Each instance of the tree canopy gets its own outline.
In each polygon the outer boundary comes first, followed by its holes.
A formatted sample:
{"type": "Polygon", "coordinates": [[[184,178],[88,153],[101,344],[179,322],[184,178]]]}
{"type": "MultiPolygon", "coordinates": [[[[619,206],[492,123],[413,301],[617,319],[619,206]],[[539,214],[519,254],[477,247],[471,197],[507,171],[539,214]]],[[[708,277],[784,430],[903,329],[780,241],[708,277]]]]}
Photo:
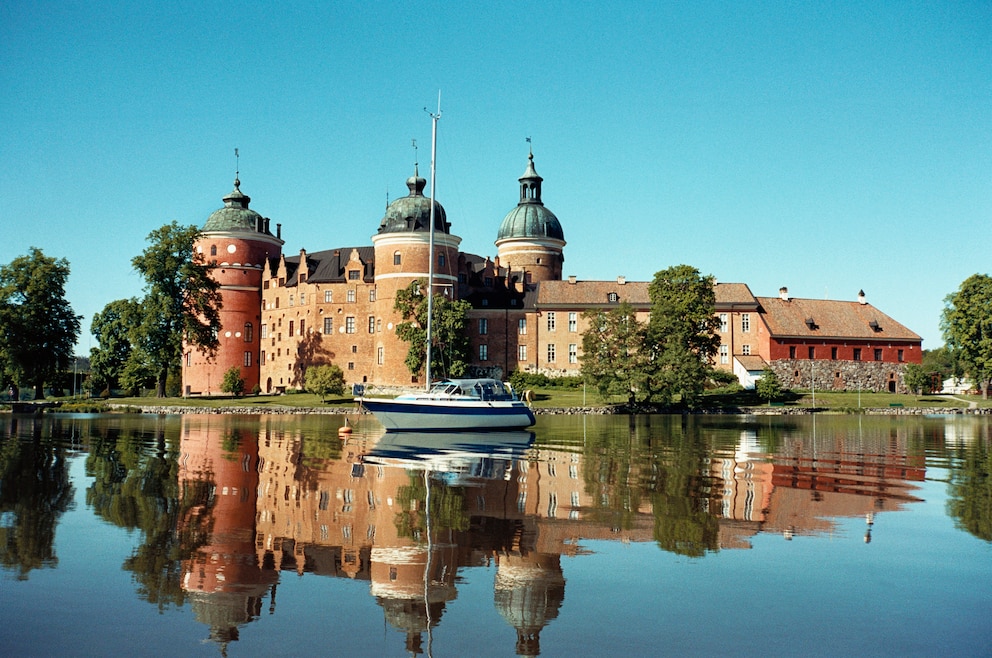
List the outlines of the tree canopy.
{"type": "MultiPolygon", "coordinates": [[[[435,293],[433,303],[431,362],[433,372],[438,372],[450,377],[462,376],[471,360],[470,345],[467,332],[468,316],[471,305],[462,299],[454,301],[435,293]]],[[[427,285],[425,279],[419,279],[397,292],[394,308],[404,318],[396,327],[396,334],[410,345],[404,362],[412,375],[420,375],[425,368],[427,337],[426,333],[427,317],[427,298],[422,291],[427,285]]]]}
{"type": "Polygon", "coordinates": [[[0,363],[6,383],[34,387],[36,399],[43,397],[44,384],[60,371],[69,367],[73,358],[73,349],[80,331],[81,316],[75,314],[65,296],[65,287],[70,271],[68,260],[47,257],[40,249],[32,247],[28,255],[15,258],[10,264],[0,267],[0,363]]]}
{"type": "Polygon", "coordinates": [[[201,232],[194,226],[183,227],[174,221],[148,234],[147,240],[150,244],[143,253],[132,260],[133,267],[145,278],[145,296],[141,304],[142,315],[138,337],[138,348],[148,367],[155,373],[158,397],[165,397],[166,381],[170,371],[179,370],[184,342],[202,349],[212,356],[218,345],[217,334],[220,328],[221,297],[218,282],[210,276],[211,265],[207,264],[202,255],[194,250],[194,244],[201,232]]]}
{"type": "Polygon", "coordinates": [[[339,366],[333,364],[309,366],[305,374],[305,390],[320,396],[322,401],[330,394],[343,395],[345,381],[343,372],[339,366]]]}
{"type": "Polygon", "coordinates": [[[647,400],[651,392],[647,386],[650,362],[649,351],[646,347],[646,326],[637,320],[635,311],[629,303],[624,302],[609,311],[595,310],[586,311],[583,316],[588,322],[588,328],[583,334],[582,341],[583,353],[581,359],[582,376],[593,385],[604,399],[618,394],[626,397],[629,404],[647,400]]]}
{"type": "Polygon", "coordinates": [[[101,312],[94,315],[91,324],[91,332],[98,342],[100,346],[91,348],[90,358],[91,368],[91,380],[95,391],[109,390],[120,387],[125,375],[125,369],[132,355],[132,333],[140,326],[141,306],[136,298],[116,300],[108,303],[101,312]]]}
{"type": "Polygon", "coordinates": [[[975,381],[983,391],[983,397],[987,397],[990,378],[992,378],[992,276],[976,273],[964,281],[958,291],[947,296],[941,322],[941,326],[946,344],[963,368],[975,381]]]}
{"type": "Polygon", "coordinates": [[[651,306],[651,314],[647,329],[647,340],[652,352],[650,386],[654,399],[669,404],[677,394],[686,406],[692,407],[699,399],[712,368],[711,363],[719,348],[720,340],[716,332],[721,323],[715,313],[714,280],[712,276],[703,276],[693,267],[679,264],[656,273],[648,289],[651,306]]]}

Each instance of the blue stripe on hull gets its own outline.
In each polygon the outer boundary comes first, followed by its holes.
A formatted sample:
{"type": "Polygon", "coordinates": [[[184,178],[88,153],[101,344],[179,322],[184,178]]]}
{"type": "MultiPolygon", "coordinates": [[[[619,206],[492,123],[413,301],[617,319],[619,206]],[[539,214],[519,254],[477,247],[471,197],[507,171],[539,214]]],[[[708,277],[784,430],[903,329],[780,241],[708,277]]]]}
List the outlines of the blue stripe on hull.
{"type": "Polygon", "coordinates": [[[508,406],[482,406],[475,404],[460,405],[456,404],[426,404],[413,401],[401,403],[393,401],[363,399],[362,404],[377,417],[387,429],[400,431],[413,430],[482,429],[524,428],[533,425],[535,420],[531,410],[522,404],[508,406]]]}

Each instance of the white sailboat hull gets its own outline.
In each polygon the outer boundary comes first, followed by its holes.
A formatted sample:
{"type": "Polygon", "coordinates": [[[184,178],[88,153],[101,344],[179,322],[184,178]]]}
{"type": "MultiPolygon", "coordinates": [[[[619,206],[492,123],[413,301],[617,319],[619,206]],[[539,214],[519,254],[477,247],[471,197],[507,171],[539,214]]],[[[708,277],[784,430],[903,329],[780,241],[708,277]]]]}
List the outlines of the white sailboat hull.
{"type": "Polygon", "coordinates": [[[438,399],[425,396],[409,399],[377,399],[363,398],[358,401],[373,414],[387,430],[394,431],[499,430],[520,429],[532,426],[536,422],[533,413],[523,402],[517,400],[497,401],[488,401],[472,399],[438,399]]]}

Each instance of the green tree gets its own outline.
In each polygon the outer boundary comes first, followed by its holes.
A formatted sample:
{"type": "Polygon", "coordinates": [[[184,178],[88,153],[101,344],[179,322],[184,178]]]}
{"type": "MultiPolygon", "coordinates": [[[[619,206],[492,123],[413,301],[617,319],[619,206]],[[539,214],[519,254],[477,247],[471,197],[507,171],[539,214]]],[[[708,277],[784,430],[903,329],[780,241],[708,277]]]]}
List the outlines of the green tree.
{"type": "Polygon", "coordinates": [[[19,387],[29,385],[34,387],[35,398],[43,398],[44,383],[72,363],[73,349],[80,331],[81,316],[75,314],[65,296],[65,286],[70,272],[68,260],[46,257],[40,249],[32,247],[28,255],[15,258],[10,264],[0,267],[0,364],[4,369],[5,379],[19,387]]]}
{"type": "Polygon", "coordinates": [[[720,325],[719,318],[715,316],[714,280],[712,276],[701,276],[697,269],[687,265],[679,265],[657,272],[648,289],[651,305],[651,314],[647,329],[648,344],[652,352],[650,368],[650,387],[655,400],[668,404],[679,394],[684,406],[693,407],[698,401],[712,370],[711,363],[719,348],[720,340],[716,332],[720,325]]]}
{"type": "MultiPolygon", "coordinates": [[[[468,315],[472,305],[462,300],[453,300],[435,293],[433,303],[431,362],[432,372],[440,372],[450,377],[463,376],[471,359],[470,345],[467,333],[468,315]]],[[[426,286],[426,279],[419,279],[397,293],[394,308],[404,319],[396,327],[396,334],[410,345],[404,362],[412,375],[420,375],[424,370],[426,355],[427,298],[422,291],[426,286]]]]}
{"type": "Polygon", "coordinates": [[[345,378],[343,372],[339,366],[332,364],[326,365],[315,365],[308,368],[305,374],[305,390],[320,396],[322,401],[330,394],[340,395],[344,393],[345,378]]]}
{"type": "Polygon", "coordinates": [[[760,398],[770,402],[778,400],[783,396],[783,390],[779,379],[774,371],[769,368],[764,370],[761,378],[756,381],[755,388],[756,393],[760,398]]]}
{"type": "Polygon", "coordinates": [[[147,359],[147,366],[155,373],[157,397],[165,397],[168,373],[179,369],[185,340],[186,345],[202,349],[210,355],[214,354],[218,345],[217,334],[220,328],[221,297],[218,283],[210,275],[211,266],[205,262],[202,254],[194,251],[194,244],[200,233],[195,226],[183,227],[174,221],[148,234],[149,247],[132,261],[133,266],[145,279],[145,297],[141,304],[143,315],[139,332],[140,349],[132,353],[132,358],[147,359]]]}
{"type": "Polygon", "coordinates": [[[983,391],[983,398],[987,399],[988,395],[989,381],[992,376],[992,279],[989,275],[975,274],[964,281],[957,292],[946,297],[941,326],[946,345],[952,352],[957,360],[983,391]]]}
{"type": "Polygon", "coordinates": [[[245,382],[240,373],[240,367],[233,366],[224,373],[220,391],[237,396],[244,394],[245,382]]]}
{"type": "Polygon", "coordinates": [[[94,314],[91,325],[91,332],[99,343],[98,347],[91,348],[90,359],[92,384],[95,390],[102,391],[120,387],[126,366],[132,354],[132,335],[140,328],[141,314],[140,304],[136,298],[116,300],[108,303],[100,313],[94,314]]]}
{"type": "Polygon", "coordinates": [[[908,364],[904,370],[903,376],[906,387],[911,391],[918,394],[929,392],[931,381],[929,373],[925,370],[923,366],[916,364],[908,364]]]}
{"type": "Polygon", "coordinates": [[[581,357],[581,372],[586,381],[594,386],[604,399],[614,395],[624,395],[630,404],[637,402],[637,394],[641,394],[643,401],[647,397],[645,369],[649,363],[647,359],[648,352],[645,348],[646,326],[637,320],[635,311],[629,303],[624,302],[609,311],[593,310],[586,311],[583,316],[588,322],[588,328],[582,335],[583,353],[581,357]]]}

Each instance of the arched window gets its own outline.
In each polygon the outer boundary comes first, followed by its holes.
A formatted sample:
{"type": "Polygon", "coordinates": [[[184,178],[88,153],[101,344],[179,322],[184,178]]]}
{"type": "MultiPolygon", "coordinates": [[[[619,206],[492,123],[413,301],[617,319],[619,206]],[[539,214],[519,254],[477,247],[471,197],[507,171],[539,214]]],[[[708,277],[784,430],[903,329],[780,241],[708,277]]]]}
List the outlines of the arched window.
{"type": "Polygon", "coordinates": [[[394,265],[400,265],[401,263],[402,258],[400,250],[393,253],[393,261],[394,265]]]}
{"type": "Polygon", "coordinates": [[[217,254],[217,249],[216,245],[211,245],[210,250],[210,255],[212,256],[216,256],[217,254]]]}
{"type": "Polygon", "coordinates": [[[253,327],[252,323],[245,323],[244,328],[243,334],[245,343],[251,343],[253,339],[253,327]]]}

